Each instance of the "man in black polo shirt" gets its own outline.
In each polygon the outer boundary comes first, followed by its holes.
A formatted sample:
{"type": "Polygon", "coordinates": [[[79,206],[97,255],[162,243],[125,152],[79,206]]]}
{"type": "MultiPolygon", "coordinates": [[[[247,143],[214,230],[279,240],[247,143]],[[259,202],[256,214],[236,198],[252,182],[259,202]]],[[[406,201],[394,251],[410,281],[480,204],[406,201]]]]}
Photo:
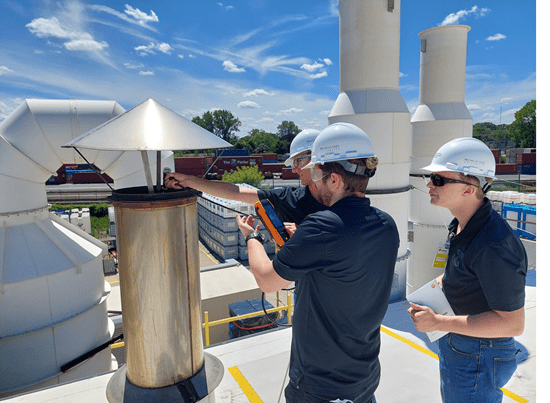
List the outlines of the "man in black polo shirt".
{"type": "Polygon", "coordinates": [[[260,288],[267,293],[282,289],[292,281],[299,280],[300,290],[296,299],[293,323],[289,383],[285,391],[286,403],[319,403],[338,402],[375,403],[374,394],[380,380],[380,326],[388,306],[399,241],[398,231],[394,221],[388,214],[371,206],[365,192],[369,179],[374,173],[378,162],[367,134],[353,124],[335,123],[322,131],[314,142],[312,150],[311,175],[323,203],[329,209],[308,215],[271,261],[262,246],[262,237],[252,217],[237,217],[238,224],[247,241],[250,267],[260,288]]]}
{"type": "Polygon", "coordinates": [[[431,164],[423,169],[432,172],[428,185],[432,205],[448,208],[455,217],[449,227],[448,244],[448,257],[444,274],[437,279],[456,316],[445,316],[436,314],[430,308],[412,303],[408,311],[417,329],[424,332],[435,331],[450,332],[438,341],[442,400],[446,403],[457,403],[502,402],[503,396],[501,389],[512,376],[517,366],[516,356],[518,351],[513,337],[523,334],[525,317],[524,313],[525,283],[527,259],[523,245],[506,221],[493,209],[489,200],[483,196],[488,190],[495,173],[495,158],[486,145],[474,138],[458,138],[442,146],[435,155],[431,164]]]}

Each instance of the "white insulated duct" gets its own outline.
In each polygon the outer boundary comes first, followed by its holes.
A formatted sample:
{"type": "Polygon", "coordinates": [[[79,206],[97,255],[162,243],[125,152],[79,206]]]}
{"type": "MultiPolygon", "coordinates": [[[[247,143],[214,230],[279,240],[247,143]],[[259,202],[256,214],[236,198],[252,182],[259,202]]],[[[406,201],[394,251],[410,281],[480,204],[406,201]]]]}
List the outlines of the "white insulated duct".
{"type": "Polygon", "coordinates": [[[429,281],[443,273],[443,269],[433,268],[434,258],[440,243],[446,241],[447,227],[453,217],[447,209],[431,206],[426,181],[422,176],[427,174],[421,168],[430,164],[434,155],[442,145],[455,138],[472,136],[473,120],[464,102],[465,92],[465,76],[467,45],[467,34],[471,27],[463,25],[452,25],[428,29],[418,34],[421,40],[420,69],[420,82],[419,105],[411,121],[412,130],[411,185],[417,188],[411,193],[410,218],[413,228],[413,239],[409,246],[412,251],[407,273],[407,294],[411,293],[429,281]]]}
{"type": "Polygon", "coordinates": [[[340,93],[329,115],[329,123],[344,122],[354,124],[366,132],[372,143],[379,162],[376,175],[370,179],[366,194],[374,205],[389,213],[396,222],[401,240],[391,296],[392,300],[404,297],[407,259],[409,254],[407,248],[409,191],[410,149],[410,113],[399,91],[400,10],[400,0],[339,0],[340,42],[340,93]]]}
{"type": "MultiPolygon", "coordinates": [[[[61,366],[109,340],[114,330],[112,322],[108,320],[106,301],[110,288],[104,279],[102,259],[107,253],[106,245],[48,211],[45,182],[62,164],[85,163],[74,150],[61,148],[64,144],[123,112],[123,107],[113,101],[26,100],[0,124],[0,250],[0,390],[0,397],[109,371],[118,368],[109,348],[64,373],[59,372],[61,366]]],[[[112,177],[118,187],[144,183],[143,167],[140,154],[136,152],[117,152],[86,150],[82,155],[112,177]]],[[[173,169],[173,153],[164,153],[165,164],[173,169]]],[[[155,163],[155,152],[150,152],[150,162],[155,163]]]]}

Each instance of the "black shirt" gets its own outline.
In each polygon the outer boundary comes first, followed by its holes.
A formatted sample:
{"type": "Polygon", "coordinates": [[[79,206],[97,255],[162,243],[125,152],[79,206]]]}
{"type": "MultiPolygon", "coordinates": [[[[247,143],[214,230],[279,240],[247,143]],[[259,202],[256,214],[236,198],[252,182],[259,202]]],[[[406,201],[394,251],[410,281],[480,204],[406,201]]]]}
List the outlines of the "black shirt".
{"type": "Polygon", "coordinates": [[[490,201],[486,198],[483,204],[468,222],[463,230],[457,235],[452,236],[457,232],[458,220],[454,219],[449,226],[450,246],[448,262],[443,279],[443,290],[456,315],[473,315],[492,310],[513,311],[523,307],[525,298],[525,280],[527,269],[527,257],[523,244],[507,222],[493,209],[490,201]]]}

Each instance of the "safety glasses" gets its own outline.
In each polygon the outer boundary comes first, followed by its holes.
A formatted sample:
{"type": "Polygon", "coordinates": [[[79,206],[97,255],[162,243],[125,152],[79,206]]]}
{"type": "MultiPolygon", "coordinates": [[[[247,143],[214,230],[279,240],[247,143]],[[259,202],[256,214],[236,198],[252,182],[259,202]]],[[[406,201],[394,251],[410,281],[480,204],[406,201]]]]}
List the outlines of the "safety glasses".
{"type": "Polygon", "coordinates": [[[450,183],[462,183],[464,184],[476,186],[474,184],[459,180],[443,177],[437,174],[430,174],[430,179],[433,185],[437,187],[443,187],[445,184],[450,183]]]}
{"type": "Polygon", "coordinates": [[[293,159],[292,166],[293,169],[296,169],[308,162],[310,161],[310,156],[308,155],[304,155],[306,156],[300,156],[293,159]]]}
{"type": "Polygon", "coordinates": [[[316,182],[331,174],[328,172],[324,172],[319,168],[311,168],[310,170],[311,174],[311,178],[313,182],[316,182]]]}

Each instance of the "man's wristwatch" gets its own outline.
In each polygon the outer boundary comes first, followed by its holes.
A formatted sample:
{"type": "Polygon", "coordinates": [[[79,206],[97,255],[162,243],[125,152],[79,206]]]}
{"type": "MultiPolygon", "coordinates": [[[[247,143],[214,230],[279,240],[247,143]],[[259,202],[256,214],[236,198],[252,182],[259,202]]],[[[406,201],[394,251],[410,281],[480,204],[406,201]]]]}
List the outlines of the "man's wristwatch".
{"type": "Polygon", "coordinates": [[[262,234],[258,232],[252,232],[245,238],[245,242],[248,243],[249,240],[253,239],[257,239],[261,243],[263,244],[264,242],[264,238],[262,234]]]}

